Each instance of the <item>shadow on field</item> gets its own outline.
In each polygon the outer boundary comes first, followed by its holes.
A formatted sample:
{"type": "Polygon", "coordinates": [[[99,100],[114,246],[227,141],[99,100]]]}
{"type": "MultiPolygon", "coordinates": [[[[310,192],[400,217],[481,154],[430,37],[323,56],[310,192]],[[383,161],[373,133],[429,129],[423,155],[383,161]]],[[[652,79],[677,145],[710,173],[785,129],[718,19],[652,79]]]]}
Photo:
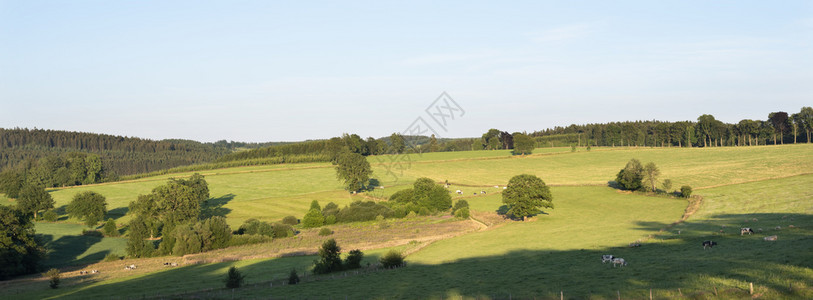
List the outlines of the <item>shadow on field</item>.
{"type": "Polygon", "coordinates": [[[201,207],[201,214],[202,218],[210,218],[216,216],[224,217],[231,212],[231,209],[225,208],[223,207],[230,201],[234,199],[236,195],[230,193],[216,198],[211,198],[206,201],[201,207]]]}
{"type": "Polygon", "coordinates": [[[94,263],[102,260],[110,252],[109,250],[101,251],[88,255],[79,259],[79,256],[86,252],[92,246],[97,243],[101,242],[102,238],[97,236],[71,235],[65,235],[56,240],[53,240],[53,235],[46,235],[38,234],[37,239],[43,243],[48,250],[46,259],[43,264],[49,267],[58,267],[70,265],[80,265],[94,263]]]}
{"type": "MultiPolygon", "coordinates": [[[[721,298],[749,298],[748,283],[754,282],[755,293],[767,298],[813,298],[813,231],[813,216],[798,214],[729,214],[716,216],[710,220],[677,224],[662,232],[657,231],[670,225],[650,222],[636,224],[653,233],[653,238],[643,241],[640,247],[630,248],[625,245],[603,249],[543,250],[521,250],[495,256],[469,258],[437,265],[410,263],[404,268],[344,277],[322,276],[323,280],[292,286],[267,285],[268,280],[282,280],[292,267],[302,270],[310,267],[314,257],[294,257],[258,261],[239,268],[247,277],[248,286],[234,290],[237,298],[286,298],[309,299],[342,298],[386,298],[433,299],[454,297],[499,299],[560,298],[560,290],[567,299],[616,299],[617,292],[625,299],[642,299],[647,297],[651,288],[655,298],[676,298],[680,295],[696,298],[714,298],[717,292],[721,298]],[[629,265],[623,267],[601,262],[601,256],[607,254],[624,258],[629,265]],[[739,227],[763,228],[762,232],[740,236],[739,227]],[[701,245],[703,240],[715,240],[719,245],[705,251],[701,245]],[[778,235],[777,241],[764,241],[764,236],[778,235]],[[252,283],[265,283],[255,287],[252,283]]],[[[138,277],[127,281],[85,287],[68,296],[76,298],[167,295],[195,290],[222,289],[228,263],[187,266],[138,277]]]]}
{"type": "Polygon", "coordinates": [[[129,207],[118,207],[107,212],[106,218],[112,218],[116,220],[120,219],[121,218],[126,215],[129,210],[129,207]]]}

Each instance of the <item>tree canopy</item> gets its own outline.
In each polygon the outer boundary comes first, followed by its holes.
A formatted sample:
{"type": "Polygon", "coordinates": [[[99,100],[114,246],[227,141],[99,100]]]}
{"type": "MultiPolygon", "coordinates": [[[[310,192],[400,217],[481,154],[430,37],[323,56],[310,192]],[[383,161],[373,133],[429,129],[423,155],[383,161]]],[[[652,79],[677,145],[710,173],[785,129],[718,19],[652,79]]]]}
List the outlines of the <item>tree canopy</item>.
{"type": "Polygon", "coordinates": [[[337,178],[343,181],[345,186],[345,189],[349,191],[359,191],[365,188],[369,181],[372,170],[370,165],[366,158],[360,154],[349,152],[344,152],[339,155],[336,166],[337,178]]]}
{"type": "Polygon", "coordinates": [[[82,220],[86,226],[91,227],[95,226],[102,220],[103,220],[107,212],[107,205],[105,197],[102,195],[92,191],[84,191],[74,195],[73,199],[66,209],[67,213],[72,217],[82,220]]]}
{"type": "Polygon", "coordinates": [[[535,175],[525,174],[513,176],[502,194],[502,200],[508,207],[507,214],[523,220],[527,217],[539,213],[541,208],[552,208],[554,207],[552,202],[553,198],[549,189],[541,179],[535,175]]]}
{"type": "Polygon", "coordinates": [[[639,190],[643,187],[642,181],[644,176],[644,172],[642,164],[638,160],[633,158],[626,165],[622,170],[620,170],[616,177],[616,181],[620,188],[627,190],[639,190]]]}
{"type": "Polygon", "coordinates": [[[34,226],[29,216],[24,212],[12,207],[0,205],[0,233],[4,233],[0,237],[0,280],[7,279],[12,276],[36,272],[39,261],[45,254],[44,248],[36,242],[34,226]]]}
{"type": "Polygon", "coordinates": [[[17,208],[26,213],[32,214],[36,220],[39,211],[50,209],[54,207],[55,202],[47,191],[42,186],[26,185],[20,192],[17,201],[17,208]]]}

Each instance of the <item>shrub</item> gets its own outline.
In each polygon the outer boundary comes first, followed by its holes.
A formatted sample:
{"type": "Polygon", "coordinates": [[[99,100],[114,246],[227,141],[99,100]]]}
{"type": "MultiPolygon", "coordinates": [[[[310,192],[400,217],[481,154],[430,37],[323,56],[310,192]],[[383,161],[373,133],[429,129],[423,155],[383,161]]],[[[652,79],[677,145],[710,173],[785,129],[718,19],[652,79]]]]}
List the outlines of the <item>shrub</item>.
{"type": "Polygon", "coordinates": [[[588,145],[586,149],[586,151],[589,151],[587,152],[591,151],[591,146],[588,145]]]}
{"type": "Polygon", "coordinates": [[[103,227],[103,232],[105,236],[114,237],[116,237],[120,235],[117,227],[116,221],[111,218],[109,218],[105,223],[103,227]]]}
{"type": "Polygon", "coordinates": [[[313,200],[310,205],[310,208],[308,209],[315,209],[321,211],[322,209],[320,205],[317,200],[313,200]]]}
{"type": "Polygon", "coordinates": [[[344,263],[345,267],[345,269],[357,269],[361,267],[361,261],[363,260],[363,256],[364,256],[363,252],[357,249],[353,250],[351,250],[346,258],[344,263]]]}
{"type": "Polygon", "coordinates": [[[58,287],[60,283],[60,273],[58,269],[52,268],[42,275],[49,278],[49,286],[53,289],[59,288],[58,287]]]}
{"type": "Polygon", "coordinates": [[[380,262],[384,268],[393,268],[400,267],[404,265],[404,259],[402,254],[398,251],[394,250],[390,250],[387,254],[380,258],[380,262]]]}
{"type": "Polygon", "coordinates": [[[342,268],[342,263],[340,257],[341,249],[336,243],[335,239],[329,239],[323,243],[319,251],[320,260],[314,262],[315,264],[313,272],[317,274],[324,274],[329,273],[335,271],[340,271],[342,268]]]}
{"type": "Polygon", "coordinates": [[[459,202],[458,200],[452,208],[452,215],[456,215],[454,214],[460,209],[465,208],[469,209],[469,205],[467,201],[463,199],[459,200],[459,202]]]}
{"type": "Polygon", "coordinates": [[[470,212],[468,207],[464,207],[455,211],[454,216],[457,218],[464,219],[468,219],[470,216],[470,212]]]}
{"type": "Polygon", "coordinates": [[[232,232],[224,217],[215,216],[198,223],[193,228],[200,237],[202,243],[201,250],[206,251],[223,248],[227,247],[232,236],[232,232]]]}
{"type": "Polygon", "coordinates": [[[428,208],[424,207],[421,207],[418,211],[418,215],[423,216],[427,216],[431,214],[431,213],[428,208]]]}
{"type": "Polygon", "coordinates": [[[43,214],[43,220],[46,221],[50,222],[54,222],[58,220],[58,214],[53,210],[49,210],[44,213],[43,214]]]}
{"type": "Polygon", "coordinates": [[[336,223],[337,222],[336,215],[330,215],[325,217],[325,225],[332,225],[336,223]]]}
{"type": "Polygon", "coordinates": [[[252,218],[245,221],[243,225],[242,224],[238,230],[238,234],[260,235],[264,235],[273,237],[274,235],[272,225],[252,218]]]}
{"type": "Polygon", "coordinates": [[[224,281],[226,285],[226,288],[239,288],[242,284],[244,281],[245,276],[241,274],[237,268],[233,266],[228,270],[227,278],[224,281]]]}
{"type": "Polygon", "coordinates": [[[302,223],[305,228],[312,228],[319,227],[324,225],[324,217],[321,212],[321,211],[314,208],[309,210],[307,214],[302,218],[302,223]]]}
{"type": "Polygon", "coordinates": [[[404,190],[398,191],[391,195],[389,199],[390,201],[394,201],[400,203],[405,203],[412,202],[413,200],[413,189],[406,189],[404,190]]]}
{"type": "Polygon", "coordinates": [[[82,234],[83,236],[100,237],[100,239],[104,235],[100,232],[96,230],[84,230],[83,228],[82,234]]]}
{"type": "Polygon", "coordinates": [[[122,258],[118,255],[113,253],[110,253],[106,255],[103,261],[106,262],[117,261],[121,259],[122,258]]]}
{"type": "Polygon", "coordinates": [[[685,185],[681,187],[680,191],[680,195],[685,198],[686,198],[690,197],[692,193],[692,189],[690,186],[686,185],[685,185]]]}
{"type": "Polygon", "coordinates": [[[367,202],[357,201],[352,203],[348,206],[340,210],[336,217],[337,222],[355,222],[375,220],[378,215],[381,215],[386,218],[392,214],[390,208],[384,205],[376,203],[373,201],[365,201],[367,202]]]}
{"type": "Polygon", "coordinates": [[[577,146],[573,145],[571,147],[571,152],[576,152],[576,147],[577,146]]]}
{"type": "Polygon", "coordinates": [[[291,225],[278,223],[276,223],[272,225],[273,238],[282,238],[291,237],[295,235],[295,233],[294,229],[291,225]]]}
{"type": "Polygon", "coordinates": [[[624,169],[620,170],[616,177],[616,181],[620,188],[626,190],[638,190],[642,189],[643,185],[642,183],[644,175],[644,169],[639,160],[632,158],[626,165],[624,169]]]}
{"type": "Polygon", "coordinates": [[[330,229],[325,227],[325,228],[320,229],[320,231],[318,233],[319,236],[326,236],[334,234],[332,233],[334,232],[330,229]]]}
{"type": "Polygon", "coordinates": [[[229,242],[229,247],[235,246],[239,246],[253,244],[265,243],[270,242],[273,240],[271,236],[255,235],[235,235],[229,242]]]}
{"type": "Polygon", "coordinates": [[[296,269],[292,269],[289,276],[288,280],[288,284],[296,284],[300,282],[300,279],[297,274],[296,269]]]}
{"type": "Polygon", "coordinates": [[[296,225],[300,222],[299,221],[296,217],[292,216],[287,216],[282,219],[282,223],[284,224],[291,225],[296,225]]]}
{"type": "Polygon", "coordinates": [[[326,218],[330,216],[334,216],[338,213],[340,209],[338,205],[332,202],[330,202],[323,208],[321,209],[322,213],[326,218]]]}
{"type": "Polygon", "coordinates": [[[180,256],[188,254],[200,253],[202,249],[202,243],[200,235],[187,225],[180,225],[173,231],[173,236],[175,239],[171,252],[174,255],[180,256]]]}
{"type": "Polygon", "coordinates": [[[407,214],[406,218],[414,218],[418,216],[418,215],[415,211],[411,211],[407,214]]]}

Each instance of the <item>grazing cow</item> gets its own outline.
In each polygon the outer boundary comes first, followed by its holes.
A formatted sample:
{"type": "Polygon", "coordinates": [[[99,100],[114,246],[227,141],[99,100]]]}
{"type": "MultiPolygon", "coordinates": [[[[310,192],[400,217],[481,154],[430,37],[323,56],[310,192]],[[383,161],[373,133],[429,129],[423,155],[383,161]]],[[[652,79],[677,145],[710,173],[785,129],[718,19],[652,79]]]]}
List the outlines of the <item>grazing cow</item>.
{"type": "Polygon", "coordinates": [[[750,235],[755,232],[751,229],[753,228],[741,228],[741,236],[745,234],[746,233],[748,233],[750,235]]]}
{"type": "Polygon", "coordinates": [[[483,190],[479,193],[483,194],[486,194],[486,191],[483,190]]]}
{"type": "Polygon", "coordinates": [[[770,236],[764,237],[764,240],[767,241],[776,241],[778,237],[776,236],[778,235],[774,235],[770,236]]]}
{"type": "Polygon", "coordinates": [[[777,226],[776,225],[775,230],[781,230],[781,226],[777,226]]]}
{"type": "Polygon", "coordinates": [[[91,271],[92,274],[96,274],[100,272],[99,271],[95,269],[91,271]]]}
{"type": "Polygon", "coordinates": [[[708,248],[712,248],[712,247],[717,245],[717,243],[712,241],[704,241],[703,240],[702,245],[704,249],[705,250],[708,246],[708,248]]]}
{"type": "Polygon", "coordinates": [[[621,265],[622,267],[627,265],[627,262],[622,258],[613,258],[612,261],[613,267],[616,267],[617,265],[621,265]]]}
{"type": "Polygon", "coordinates": [[[630,243],[629,246],[630,248],[639,247],[641,246],[641,243],[639,242],[632,242],[634,243],[630,243]]]}
{"type": "Polygon", "coordinates": [[[503,189],[507,189],[507,187],[503,187],[503,189]]]}
{"type": "Polygon", "coordinates": [[[125,266],[125,269],[128,270],[133,270],[137,268],[137,266],[133,264],[132,264],[128,266],[125,266]]]}
{"type": "Polygon", "coordinates": [[[175,267],[179,265],[177,264],[179,263],[173,262],[172,261],[171,266],[175,267]]]}
{"type": "Polygon", "coordinates": [[[614,258],[614,256],[612,255],[602,255],[602,259],[601,257],[602,263],[611,262],[614,258]]]}
{"type": "Polygon", "coordinates": [[[460,195],[461,195],[464,193],[460,190],[456,190],[456,193],[460,195]]]}
{"type": "Polygon", "coordinates": [[[478,195],[475,191],[473,194],[474,195],[478,195]]]}
{"type": "Polygon", "coordinates": [[[81,270],[80,270],[79,274],[82,275],[87,274],[87,271],[81,270]]]}

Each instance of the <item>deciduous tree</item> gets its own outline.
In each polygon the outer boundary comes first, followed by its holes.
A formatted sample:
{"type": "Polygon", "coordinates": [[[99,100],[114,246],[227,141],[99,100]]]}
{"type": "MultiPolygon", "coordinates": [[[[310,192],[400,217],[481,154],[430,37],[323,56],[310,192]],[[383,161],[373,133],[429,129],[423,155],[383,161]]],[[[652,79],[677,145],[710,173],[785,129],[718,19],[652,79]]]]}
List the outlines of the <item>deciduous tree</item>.
{"type": "Polygon", "coordinates": [[[53,208],[55,203],[50,194],[41,186],[27,185],[26,184],[20,192],[17,202],[17,207],[23,212],[32,214],[36,220],[39,211],[45,210],[53,208]]]}
{"type": "Polygon", "coordinates": [[[369,177],[372,173],[371,166],[364,156],[358,153],[344,152],[339,155],[336,167],[337,178],[344,181],[345,189],[352,191],[358,191],[364,188],[369,183],[369,177]]]}
{"type": "Polygon", "coordinates": [[[539,213],[541,208],[553,208],[552,197],[549,189],[541,179],[535,175],[525,174],[515,176],[509,180],[507,187],[502,194],[502,200],[508,207],[508,214],[521,219],[524,221],[526,217],[539,213]]]}
{"type": "Polygon", "coordinates": [[[86,191],[75,194],[71,202],[67,207],[66,212],[72,217],[82,220],[86,226],[91,227],[96,226],[99,221],[103,220],[107,212],[107,205],[105,197],[102,195],[92,191],[86,191]]]}
{"type": "Polygon", "coordinates": [[[4,280],[17,275],[26,274],[36,272],[39,261],[44,257],[45,251],[35,240],[35,232],[34,225],[31,220],[30,216],[16,208],[0,205],[0,244],[0,276],[0,280],[4,280]]]}

